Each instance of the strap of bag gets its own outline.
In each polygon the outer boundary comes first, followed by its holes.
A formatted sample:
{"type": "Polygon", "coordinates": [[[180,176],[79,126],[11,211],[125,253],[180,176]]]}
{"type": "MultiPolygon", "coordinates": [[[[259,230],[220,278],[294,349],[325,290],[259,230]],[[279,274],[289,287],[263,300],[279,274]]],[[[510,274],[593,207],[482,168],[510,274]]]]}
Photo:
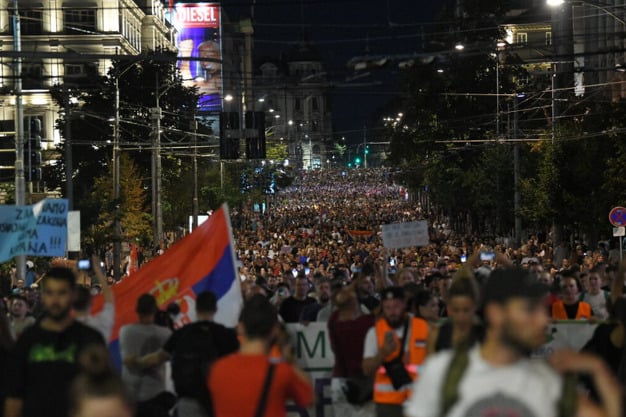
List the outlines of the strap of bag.
{"type": "Polygon", "coordinates": [[[578,380],[575,374],[564,374],[563,381],[563,385],[561,397],[558,403],[558,415],[561,417],[573,416],[577,414],[578,398],[578,380]]]}
{"type": "Polygon", "coordinates": [[[399,357],[403,359],[404,354],[405,350],[406,339],[408,335],[408,330],[410,318],[407,318],[405,322],[402,339],[399,357]]]}
{"type": "Polygon", "coordinates": [[[269,390],[273,377],[275,369],[275,364],[270,362],[266,376],[261,396],[255,413],[255,417],[262,417],[265,411],[269,390]]]}
{"type": "Polygon", "coordinates": [[[469,364],[469,349],[467,345],[463,344],[455,349],[450,363],[447,370],[441,395],[442,395],[441,409],[440,416],[445,416],[459,399],[459,388],[460,382],[469,364]]]}

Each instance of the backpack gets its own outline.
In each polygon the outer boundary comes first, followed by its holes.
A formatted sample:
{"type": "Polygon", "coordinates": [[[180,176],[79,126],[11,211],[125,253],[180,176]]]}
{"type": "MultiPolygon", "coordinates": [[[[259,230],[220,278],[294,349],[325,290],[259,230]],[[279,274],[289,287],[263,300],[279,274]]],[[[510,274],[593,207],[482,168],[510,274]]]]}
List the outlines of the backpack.
{"type": "Polygon", "coordinates": [[[179,397],[189,397],[204,401],[208,398],[207,379],[210,366],[219,357],[219,351],[214,338],[211,322],[198,322],[186,326],[181,329],[182,334],[176,343],[171,360],[172,378],[176,392],[179,397]]]}
{"type": "MultiPolygon", "coordinates": [[[[446,416],[459,399],[459,386],[465,372],[469,364],[469,354],[470,346],[464,344],[455,349],[450,364],[447,369],[441,394],[441,408],[440,417],[446,416]]],[[[564,378],[561,397],[558,403],[558,417],[570,417],[576,415],[578,394],[577,390],[578,384],[578,380],[574,375],[566,374],[564,378]]]]}

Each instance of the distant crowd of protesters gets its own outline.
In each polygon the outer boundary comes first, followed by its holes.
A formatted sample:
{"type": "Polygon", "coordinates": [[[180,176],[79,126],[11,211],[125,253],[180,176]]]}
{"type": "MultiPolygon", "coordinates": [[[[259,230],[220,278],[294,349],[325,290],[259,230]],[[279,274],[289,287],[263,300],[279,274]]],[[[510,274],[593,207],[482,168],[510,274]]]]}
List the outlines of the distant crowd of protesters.
{"type": "Polygon", "coordinates": [[[579,401],[565,392],[569,382],[560,374],[580,373],[586,397],[578,406],[595,416],[620,417],[622,389],[616,381],[626,382],[624,272],[613,246],[602,243],[592,248],[563,241],[555,245],[545,236],[529,236],[515,249],[506,240],[456,235],[446,228],[445,221],[409,199],[406,189],[393,183],[391,171],[383,169],[306,171],[264,212],[248,208],[231,210],[241,288],[245,302],[237,332],[212,322],[218,305],[215,295],[204,291],[196,299],[197,322],[174,330],[171,318],[177,312],[158,308],[155,297],[145,293],[136,302],[137,321],[120,329],[117,351],[122,362],[121,376],[109,366],[104,348],[111,339],[115,311],[111,277],[96,268],[94,279],[62,262],[41,275],[30,260],[26,280],[17,280],[11,272],[0,276],[3,314],[0,323],[0,394],[7,398],[4,409],[6,417],[67,416],[92,417],[105,398],[107,410],[119,417],[200,416],[284,416],[287,399],[303,407],[313,403],[313,386],[298,366],[285,324],[324,322],[335,358],[330,389],[334,416],[400,416],[479,415],[490,410],[497,415],[559,415],[561,406],[579,401]],[[600,323],[581,353],[567,352],[555,355],[550,367],[525,361],[532,351],[542,346],[549,320],[572,320],[600,323]],[[429,245],[391,250],[384,247],[381,225],[425,220],[429,221],[429,245]],[[90,314],[91,295],[103,293],[106,305],[98,317],[90,314]],[[166,363],[171,362],[174,395],[166,376],[166,363]]]}

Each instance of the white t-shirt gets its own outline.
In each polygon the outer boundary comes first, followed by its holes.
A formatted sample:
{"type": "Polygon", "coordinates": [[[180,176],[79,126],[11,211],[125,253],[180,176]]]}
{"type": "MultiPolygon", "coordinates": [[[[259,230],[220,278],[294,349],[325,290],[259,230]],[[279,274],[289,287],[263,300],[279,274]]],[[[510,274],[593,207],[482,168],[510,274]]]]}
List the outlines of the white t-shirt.
{"type": "MultiPolygon", "coordinates": [[[[139,324],[135,323],[126,325],[121,327],[119,337],[119,344],[122,360],[131,355],[138,356],[142,356],[156,351],[160,349],[172,333],[170,329],[154,324],[139,324]]],[[[125,366],[122,367],[122,379],[137,401],[145,401],[166,390],[166,366],[163,364],[158,366],[144,370],[140,370],[130,369],[125,366]]]]}
{"type": "MultiPolygon", "coordinates": [[[[479,347],[475,347],[469,353],[470,362],[458,387],[459,399],[451,408],[446,417],[514,416],[521,417],[558,417],[558,403],[561,397],[562,385],[562,378],[544,362],[540,360],[523,359],[511,365],[498,367],[490,365],[481,358],[479,347]]],[[[440,417],[441,395],[446,374],[454,352],[449,350],[430,357],[426,362],[413,386],[413,395],[404,403],[404,412],[406,417],[440,417]]]]}
{"type": "Polygon", "coordinates": [[[591,305],[592,311],[594,316],[602,320],[607,319],[609,315],[607,308],[607,296],[605,291],[601,290],[598,294],[594,295],[587,292],[582,295],[582,301],[586,302],[591,305]]]}
{"type": "MultiPolygon", "coordinates": [[[[363,358],[371,358],[377,355],[379,350],[377,334],[376,333],[376,327],[374,326],[367,331],[364,343],[363,358]]],[[[411,333],[411,325],[409,321],[409,327],[407,330],[407,335],[405,343],[405,352],[409,351],[408,350],[411,333]]],[[[395,333],[400,340],[402,340],[404,329],[404,325],[402,325],[398,328],[394,329],[395,333]]]]}

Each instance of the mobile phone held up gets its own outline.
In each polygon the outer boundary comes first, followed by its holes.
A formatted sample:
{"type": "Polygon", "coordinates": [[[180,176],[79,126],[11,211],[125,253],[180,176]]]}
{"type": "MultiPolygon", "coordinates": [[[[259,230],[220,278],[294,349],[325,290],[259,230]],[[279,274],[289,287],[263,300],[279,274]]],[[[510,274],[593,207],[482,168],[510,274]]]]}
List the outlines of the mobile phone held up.
{"type": "Polygon", "coordinates": [[[87,271],[92,269],[91,260],[89,259],[80,259],[82,260],[78,260],[78,262],[77,266],[79,270],[87,270],[87,271]]]}
{"type": "Polygon", "coordinates": [[[483,261],[493,261],[495,258],[495,253],[493,252],[481,252],[480,256],[480,260],[483,261]]]}
{"type": "MultiPolygon", "coordinates": [[[[77,267],[80,270],[91,272],[94,270],[93,267],[92,263],[90,259],[80,259],[82,260],[78,260],[77,267]]],[[[100,262],[100,267],[103,272],[105,268],[104,262],[100,262]]]]}

